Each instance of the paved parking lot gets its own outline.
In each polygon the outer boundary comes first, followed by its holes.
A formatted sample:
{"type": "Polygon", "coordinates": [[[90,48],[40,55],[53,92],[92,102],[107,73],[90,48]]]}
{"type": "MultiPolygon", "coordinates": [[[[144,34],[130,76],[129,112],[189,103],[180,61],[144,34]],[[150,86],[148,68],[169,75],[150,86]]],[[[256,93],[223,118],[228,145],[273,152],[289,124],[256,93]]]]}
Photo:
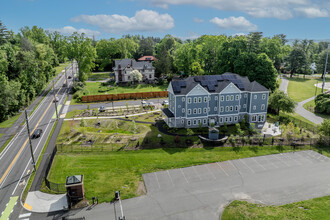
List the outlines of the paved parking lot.
{"type": "MultiPolygon", "coordinates": [[[[323,196],[330,195],[330,158],[313,151],[298,151],[300,152],[278,154],[233,160],[189,167],[144,174],[143,177],[147,191],[146,195],[122,201],[125,216],[128,219],[219,219],[225,206],[235,199],[241,199],[271,205],[279,205],[323,196]]],[[[93,212],[84,210],[70,217],[83,217],[87,219],[118,219],[120,211],[118,202],[110,204],[104,204],[94,207],[93,212]]]]}
{"type": "Polygon", "coordinates": [[[256,157],[233,160],[189,167],[185,168],[175,169],[151,173],[143,174],[143,176],[147,191],[150,194],[162,191],[166,191],[172,188],[184,187],[185,188],[192,184],[196,184],[209,181],[216,183],[220,181],[231,179],[226,177],[232,177],[242,175],[252,175],[258,173],[266,172],[268,173],[274,170],[288,168],[294,168],[292,167],[312,164],[316,164],[322,162],[329,162],[330,158],[312,151],[301,151],[301,152],[278,154],[256,157]]]}

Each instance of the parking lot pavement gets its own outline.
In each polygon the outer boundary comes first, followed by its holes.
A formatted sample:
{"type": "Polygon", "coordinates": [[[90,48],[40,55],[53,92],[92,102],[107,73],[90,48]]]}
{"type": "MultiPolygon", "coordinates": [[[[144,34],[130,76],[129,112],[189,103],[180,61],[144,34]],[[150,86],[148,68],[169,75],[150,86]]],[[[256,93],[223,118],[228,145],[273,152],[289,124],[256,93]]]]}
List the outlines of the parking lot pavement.
{"type": "MultiPolygon", "coordinates": [[[[213,163],[189,167],[144,174],[143,177],[147,191],[146,195],[122,201],[124,212],[127,219],[219,219],[225,206],[234,200],[241,199],[264,204],[275,205],[285,204],[327,195],[330,195],[330,158],[313,151],[297,151],[299,152],[286,153],[240,159],[213,163]]],[[[104,217],[118,219],[118,204],[113,203],[95,207],[93,212],[82,210],[78,214],[70,217],[84,217],[87,219],[96,219],[104,217]]]]}

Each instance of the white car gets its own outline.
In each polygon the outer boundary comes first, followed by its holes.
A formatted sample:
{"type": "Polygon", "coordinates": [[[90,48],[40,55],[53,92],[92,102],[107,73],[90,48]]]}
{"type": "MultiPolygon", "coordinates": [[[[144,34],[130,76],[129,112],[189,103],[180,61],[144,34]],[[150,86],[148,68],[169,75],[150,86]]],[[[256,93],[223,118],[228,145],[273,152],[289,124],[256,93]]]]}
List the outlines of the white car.
{"type": "Polygon", "coordinates": [[[148,105],[149,106],[153,106],[154,107],[155,106],[153,102],[149,102],[148,105]]]}
{"type": "Polygon", "coordinates": [[[162,105],[165,106],[163,105],[168,105],[169,104],[168,100],[163,100],[162,105]]]}
{"type": "Polygon", "coordinates": [[[142,107],[143,107],[147,106],[147,102],[145,101],[141,101],[141,103],[142,107]]]}

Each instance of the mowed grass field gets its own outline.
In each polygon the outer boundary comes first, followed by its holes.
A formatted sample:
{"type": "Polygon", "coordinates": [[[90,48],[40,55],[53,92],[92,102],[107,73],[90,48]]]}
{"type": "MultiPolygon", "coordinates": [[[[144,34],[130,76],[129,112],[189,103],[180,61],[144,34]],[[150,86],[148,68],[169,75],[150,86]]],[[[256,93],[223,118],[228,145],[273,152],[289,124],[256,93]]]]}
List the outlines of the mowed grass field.
{"type": "Polygon", "coordinates": [[[103,80],[110,78],[110,72],[93,72],[93,73],[89,75],[88,80],[92,81],[96,81],[103,80]]]}
{"type": "Polygon", "coordinates": [[[64,183],[67,176],[77,174],[75,175],[84,174],[84,183],[86,198],[90,200],[93,196],[97,196],[100,202],[108,202],[112,200],[116,190],[120,190],[123,199],[139,196],[138,187],[142,180],[142,174],[152,172],[163,170],[185,167],[202,164],[248,157],[272,154],[291,151],[292,147],[285,147],[281,148],[269,146],[257,147],[241,147],[239,151],[231,147],[213,148],[166,148],[160,149],[105,152],[84,152],[64,153],[58,152],[54,160],[48,179],[53,182],[60,183],[64,183]]]}
{"type": "Polygon", "coordinates": [[[128,86],[115,86],[111,87],[107,86],[102,86],[102,82],[86,82],[86,84],[81,94],[86,95],[110,94],[127,93],[145,92],[164,91],[167,89],[168,85],[160,85],[144,84],[140,84],[128,86]]]}
{"type": "MultiPolygon", "coordinates": [[[[316,95],[321,93],[321,88],[316,88],[315,85],[317,83],[321,85],[322,81],[321,79],[313,79],[293,78],[289,78],[288,93],[288,94],[294,101],[299,102],[305,100],[314,96],[316,91],[316,95]]],[[[326,78],[326,82],[330,82],[330,78],[326,78]]]]}
{"type": "Polygon", "coordinates": [[[230,204],[224,211],[221,219],[226,220],[266,220],[264,219],[271,220],[296,219],[303,220],[325,220],[330,219],[330,195],[325,197],[317,198],[309,200],[294,203],[280,206],[267,206],[256,204],[251,203],[244,201],[235,201],[230,204]]]}

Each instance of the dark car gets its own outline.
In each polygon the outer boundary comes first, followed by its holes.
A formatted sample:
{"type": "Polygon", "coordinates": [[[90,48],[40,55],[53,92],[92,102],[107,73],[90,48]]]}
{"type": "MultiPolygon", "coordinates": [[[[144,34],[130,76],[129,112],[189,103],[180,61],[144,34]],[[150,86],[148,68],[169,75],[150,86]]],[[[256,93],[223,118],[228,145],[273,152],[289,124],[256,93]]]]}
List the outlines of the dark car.
{"type": "Polygon", "coordinates": [[[100,106],[99,111],[100,112],[105,112],[105,107],[104,106],[100,106]]]}
{"type": "Polygon", "coordinates": [[[42,129],[37,129],[33,132],[32,137],[32,139],[39,138],[40,137],[42,133],[42,129]]]}
{"type": "Polygon", "coordinates": [[[69,79],[71,79],[73,77],[69,75],[68,78],[69,79]]]}

